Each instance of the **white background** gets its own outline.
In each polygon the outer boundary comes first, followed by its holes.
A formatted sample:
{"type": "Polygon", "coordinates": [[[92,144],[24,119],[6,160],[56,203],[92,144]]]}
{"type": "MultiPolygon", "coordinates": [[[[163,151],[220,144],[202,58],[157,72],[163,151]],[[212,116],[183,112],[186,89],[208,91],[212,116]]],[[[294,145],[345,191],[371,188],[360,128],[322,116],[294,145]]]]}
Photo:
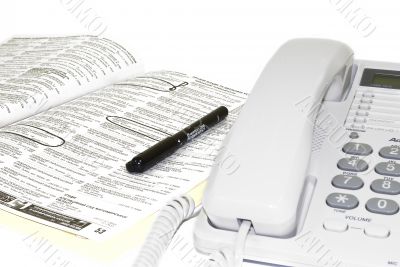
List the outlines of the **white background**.
{"type": "MultiPolygon", "coordinates": [[[[249,91],[267,61],[277,48],[288,39],[299,37],[311,37],[330,38],[340,40],[348,44],[354,49],[356,58],[400,62],[400,18],[399,13],[400,3],[396,0],[376,1],[368,0],[316,0],[290,1],[286,0],[274,1],[212,1],[208,0],[196,1],[148,1],[131,0],[127,1],[63,0],[2,0],[0,6],[0,40],[15,35],[25,35],[50,34],[54,35],[73,34],[95,34],[101,31],[103,36],[114,40],[129,48],[134,55],[144,61],[146,70],[168,69],[189,73],[238,89],[249,91]],[[82,12],[87,10],[95,21],[91,24],[90,18],[82,20],[82,12]],[[77,3],[81,3],[77,9],[73,10],[77,3]]],[[[26,253],[24,257],[18,257],[24,250],[23,245],[19,250],[18,239],[14,242],[10,236],[7,247],[0,247],[3,263],[15,256],[13,266],[22,266],[22,262],[37,263],[37,266],[46,266],[43,262],[35,258],[35,253],[26,253]]],[[[5,232],[2,238],[12,233],[5,232]]]]}

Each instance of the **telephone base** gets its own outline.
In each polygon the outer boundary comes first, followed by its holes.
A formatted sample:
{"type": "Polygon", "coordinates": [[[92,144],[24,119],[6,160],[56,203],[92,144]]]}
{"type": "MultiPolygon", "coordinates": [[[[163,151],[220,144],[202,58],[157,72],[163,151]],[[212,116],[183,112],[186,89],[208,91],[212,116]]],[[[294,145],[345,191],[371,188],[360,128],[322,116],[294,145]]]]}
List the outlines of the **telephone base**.
{"type": "MultiPolygon", "coordinates": [[[[284,266],[314,267],[319,265],[303,263],[302,255],[291,255],[295,250],[296,243],[288,241],[284,239],[279,239],[249,234],[247,239],[244,256],[246,260],[249,260],[262,263],[277,264],[284,266]],[[280,246],[270,244],[275,240],[280,246]]],[[[233,250],[235,245],[236,234],[237,232],[219,229],[211,225],[206,215],[203,210],[198,217],[197,220],[194,233],[194,241],[195,247],[200,253],[207,254],[226,248],[233,250]]]]}
{"type": "MultiPolygon", "coordinates": [[[[309,230],[304,229],[299,234],[294,237],[288,238],[277,238],[258,235],[251,233],[248,235],[244,252],[244,256],[245,260],[265,265],[266,264],[282,266],[309,267],[325,266],[332,267],[376,267],[374,259],[370,263],[362,258],[356,257],[353,259],[346,259],[339,253],[335,254],[334,240],[325,236],[323,229],[309,230]]],[[[198,217],[195,225],[194,236],[194,243],[195,247],[200,253],[207,254],[222,250],[223,248],[234,249],[237,232],[215,228],[210,222],[203,210],[198,217]]],[[[361,248],[363,245],[357,242],[361,248]]]]}

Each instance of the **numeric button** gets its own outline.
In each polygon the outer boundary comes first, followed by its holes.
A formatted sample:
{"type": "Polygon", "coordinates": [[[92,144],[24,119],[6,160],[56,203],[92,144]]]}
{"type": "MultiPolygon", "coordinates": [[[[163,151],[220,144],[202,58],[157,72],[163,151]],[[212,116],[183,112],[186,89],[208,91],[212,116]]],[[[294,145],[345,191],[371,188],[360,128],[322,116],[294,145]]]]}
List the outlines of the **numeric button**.
{"type": "Polygon", "coordinates": [[[347,154],[355,155],[359,155],[366,156],[372,154],[373,150],[371,146],[367,144],[362,143],[350,142],[343,146],[342,151],[347,154]]]}
{"type": "Polygon", "coordinates": [[[366,209],[371,212],[374,213],[386,215],[393,215],[399,212],[399,206],[395,201],[387,199],[377,198],[373,198],[369,200],[368,200],[366,204],[366,209]]]}
{"type": "Polygon", "coordinates": [[[327,205],[328,205],[333,208],[343,209],[347,209],[347,210],[356,208],[357,207],[359,203],[358,199],[354,196],[350,194],[334,193],[332,193],[327,197],[326,201],[327,205]]]}
{"type": "Polygon", "coordinates": [[[376,165],[375,170],[378,174],[383,175],[391,176],[400,177],[400,164],[398,164],[394,162],[381,162],[376,165]]]}
{"type": "Polygon", "coordinates": [[[400,160],[400,147],[398,146],[387,146],[385,147],[384,147],[380,150],[379,155],[384,158],[389,159],[400,160]]]}
{"type": "Polygon", "coordinates": [[[371,190],[377,193],[384,194],[392,195],[396,195],[400,194],[400,183],[396,181],[385,180],[383,179],[379,179],[374,181],[373,181],[371,185],[371,190]]]}
{"type": "Polygon", "coordinates": [[[332,185],[338,188],[352,190],[357,190],[363,187],[364,183],[363,183],[362,179],[357,176],[343,175],[338,175],[334,177],[332,181],[332,185]]]}
{"type": "Polygon", "coordinates": [[[339,161],[337,165],[339,169],[346,171],[357,172],[362,172],[367,170],[369,166],[368,166],[367,162],[361,159],[359,159],[355,157],[350,157],[352,158],[344,158],[340,160],[339,161]]]}

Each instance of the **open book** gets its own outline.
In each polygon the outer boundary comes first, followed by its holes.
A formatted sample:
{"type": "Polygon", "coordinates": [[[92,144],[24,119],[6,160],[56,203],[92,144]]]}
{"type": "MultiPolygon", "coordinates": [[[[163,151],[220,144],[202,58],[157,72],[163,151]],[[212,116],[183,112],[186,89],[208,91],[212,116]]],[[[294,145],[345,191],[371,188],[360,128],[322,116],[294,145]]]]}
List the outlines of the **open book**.
{"type": "Polygon", "coordinates": [[[110,40],[89,36],[70,36],[68,37],[14,38],[0,45],[0,209],[55,228],[91,239],[97,239],[110,236],[115,232],[125,228],[159,209],[168,199],[186,192],[207,178],[208,172],[214,163],[230,172],[235,170],[234,156],[224,159],[216,159],[222,141],[237,115],[248,94],[178,72],[164,71],[143,73],[141,66],[127,50],[110,40]],[[226,120],[208,131],[145,173],[132,175],[125,170],[125,163],[138,153],[166,137],[182,129],[220,105],[228,107],[230,114],[226,120]]]}

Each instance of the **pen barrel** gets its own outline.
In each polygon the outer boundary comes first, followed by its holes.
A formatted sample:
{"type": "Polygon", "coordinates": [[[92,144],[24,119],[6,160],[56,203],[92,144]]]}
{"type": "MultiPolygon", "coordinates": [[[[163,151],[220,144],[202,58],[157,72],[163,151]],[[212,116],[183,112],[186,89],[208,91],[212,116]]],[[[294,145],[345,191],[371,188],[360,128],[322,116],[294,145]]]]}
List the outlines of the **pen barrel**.
{"type": "Polygon", "coordinates": [[[134,157],[131,161],[126,164],[128,171],[133,172],[143,172],[156,164],[176,151],[179,147],[179,141],[175,136],[168,137],[157,143],[149,148],[143,152],[134,157]]]}
{"type": "Polygon", "coordinates": [[[192,124],[173,135],[164,139],[136,156],[126,164],[126,167],[129,172],[133,172],[140,173],[145,171],[164,159],[173,153],[182,146],[224,119],[228,114],[228,108],[221,106],[192,124]]]}
{"type": "Polygon", "coordinates": [[[185,133],[187,138],[188,139],[184,140],[185,144],[186,142],[190,141],[216,124],[225,119],[229,112],[227,108],[223,106],[221,106],[205,116],[190,125],[182,130],[183,131],[180,131],[185,133]]]}

